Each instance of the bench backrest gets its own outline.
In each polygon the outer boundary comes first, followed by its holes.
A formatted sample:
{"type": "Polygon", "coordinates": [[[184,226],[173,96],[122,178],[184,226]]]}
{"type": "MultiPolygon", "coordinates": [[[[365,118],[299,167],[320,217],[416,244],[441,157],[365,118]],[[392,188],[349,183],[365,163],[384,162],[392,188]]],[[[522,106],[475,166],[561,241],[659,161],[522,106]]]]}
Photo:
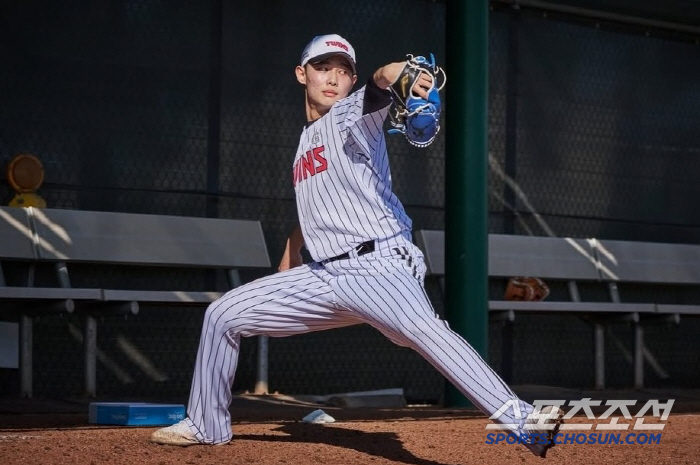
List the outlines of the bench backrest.
{"type": "MultiPolygon", "coordinates": [[[[568,280],[593,280],[667,284],[700,284],[700,245],[583,239],[489,234],[489,276],[497,277],[524,276],[568,280]]],[[[444,231],[424,230],[416,232],[416,243],[424,252],[429,275],[444,275],[444,231]]]]}
{"type": "Polygon", "coordinates": [[[700,245],[601,240],[593,242],[598,257],[601,279],[616,281],[665,284],[700,284],[700,245]]]}
{"type": "Polygon", "coordinates": [[[567,238],[490,234],[489,239],[489,275],[499,277],[522,276],[533,276],[543,278],[552,278],[570,280],[595,280],[599,279],[594,253],[590,244],[587,240],[567,238]]]}
{"type": "MultiPolygon", "coordinates": [[[[488,234],[489,252],[488,256],[489,276],[498,277],[523,276],[534,276],[542,278],[553,278],[567,280],[599,280],[594,251],[589,240],[549,237],[488,234]]],[[[445,242],[444,231],[423,230],[416,233],[416,243],[424,252],[429,275],[445,275],[444,246],[445,242]]]]}
{"type": "Polygon", "coordinates": [[[32,259],[36,258],[34,246],[33,233],[30,226],[28,217],[24,209],[12,207],[0,207],[0,258],[9,259],[32,259]]]}
{"type": "Polygon", "coordinates": [[[256,221],[123,213],[28,208],[28,212],[38,239],[37,250],[39,259],[63,261],[104,262],[119,264],[186,266],[233,268],[244,267],[270,267],[270,262],[260,222],[256,221]]]}

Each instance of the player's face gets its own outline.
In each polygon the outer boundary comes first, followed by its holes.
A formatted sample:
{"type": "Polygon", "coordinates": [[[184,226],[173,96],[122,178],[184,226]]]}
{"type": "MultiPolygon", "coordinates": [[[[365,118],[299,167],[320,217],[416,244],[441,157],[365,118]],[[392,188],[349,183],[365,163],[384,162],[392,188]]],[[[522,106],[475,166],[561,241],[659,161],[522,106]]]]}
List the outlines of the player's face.
{"type": "Polygon", "coordinates": [[[323,61],[296,68],[297,80],[306,86],[307,94],[307,104],[313,113],[316,113],[319,117],[328,112],[333,104],[348,95],[357,78],[352,72],[350,65],[346,59],[341,56],[331,56],[323,61]]]}

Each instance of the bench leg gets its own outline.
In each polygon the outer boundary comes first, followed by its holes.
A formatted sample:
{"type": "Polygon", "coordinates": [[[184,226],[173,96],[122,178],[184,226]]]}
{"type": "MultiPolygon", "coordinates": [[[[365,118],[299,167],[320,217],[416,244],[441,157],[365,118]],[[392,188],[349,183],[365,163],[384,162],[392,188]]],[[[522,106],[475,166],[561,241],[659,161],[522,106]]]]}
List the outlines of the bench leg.
{"type": "Polygon", "coordinates": [[[96,397],[96,363],[97,341],[97,323],[95,317],[88,315],[85,318],[84,350],[85,360],[85,395],[89,397],[96,397]]]}
{"type": "Polygon", "coordinates": [[[20,360],[20,388],[22,397],[31,398],[33,387],[32,383],[33,359],[32,351],[33,347],[33,323],[32,318],[26,315],[22,315],[20,319],[19,328],[20,360]]]}
{"type": "Polygon", "coordinates": [[[604,347],[605,343],[604,332],[604,326],[600,323],[594,323],[594,367],[595,389],[604,389],[605,385],[605,357],[604,353],[605,351],[604,347]]]}
{"type": "Polygon", "coordinates": [[[239,272],[237,269],[230,269],[232,270],[228,270],[228,277],[230,286],[233,288],[239,287],[242,283],[239,272]]]}
{"type": "Polygon", "coordinates": [[[640,324],[635,324],[634,327],[634,389],[642,389],[644,386],[644,340],[643,326],[640,324]]]}
{"type": "Polygon", "coordinates": [[[260,395],[269,393],[268,374],[268,356],[269,340],[268,336],[260,335],[262,336],[258,336],[257,365],[257,377],[254,390],[254,393],[260,395]]]}
{"type": "Polygon", "coordinates": [[[513,357],[514,335],[514,324],[509,321],[505,321],[503,326],[501,348],[502,346],[502,354],[501,367],[502,377],[505,382],[509,384],[512,383],[513,375],[513,357]]]}

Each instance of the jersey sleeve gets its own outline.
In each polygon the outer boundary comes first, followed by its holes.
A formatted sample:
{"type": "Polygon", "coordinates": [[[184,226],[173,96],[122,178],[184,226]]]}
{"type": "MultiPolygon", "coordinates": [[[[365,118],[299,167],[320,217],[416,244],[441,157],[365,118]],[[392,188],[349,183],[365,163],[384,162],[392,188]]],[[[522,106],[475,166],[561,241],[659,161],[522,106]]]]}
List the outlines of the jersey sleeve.
{"type": "Polygon", "coordinates": [[[383,130],[384,124],[391,101],[390,92],[378,88],[371,77],[364,86],[333,107],[334,117],[337,122],[340,132],[351,142],[353,153],[361,155],[369,159],[379,146],[383,144],[384,137],[383,130]]]}
{"type": "Polygon", "coordinates": [[[381,110],[391,104],[391,100],[390,91],[387,89],[382,89],[377,86],[372,77],[367,82],[366,86],[363,105],[363,115],[381,110]]]}

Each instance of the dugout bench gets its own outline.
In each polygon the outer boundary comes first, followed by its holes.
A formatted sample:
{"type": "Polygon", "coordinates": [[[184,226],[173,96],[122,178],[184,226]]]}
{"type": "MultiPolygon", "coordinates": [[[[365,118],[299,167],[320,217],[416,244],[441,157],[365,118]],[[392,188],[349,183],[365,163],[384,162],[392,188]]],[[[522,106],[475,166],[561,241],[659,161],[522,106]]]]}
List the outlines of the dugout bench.
{"type": "Polygon", "coordinates": [[[84,316],[85,395],[96,396],[97,316],[117,314],[137,314],[142,306],[159,305],[170,306],[187,305],[205,306],[222,295],[220,291],[210,290],[194,291],[127,289],[98,286],[87,288],[71,287],[70,267],[78,264],[140,267],[216,269],[225,270],[230,288],[240,285],[239,268],[270,268],[270,262],[260,222],[241,220],[50,209],[0,207],[0,261],[25,264],[27,270],[20,285],[7,286],[0,262],[0,320],[19,321],[19,361],[21,394],[29,398],[32,394],[32,318],[51,312],[81,312],[84,316]],[[47,263],[53,266],[56,287],[35,287],[34,271],[36,266],[47,263]]]}
{"type": "MultiPolygon", "coordinates": [[[[566,283],[569,301],[546,300],[538,302],[488,300],[488,311],[493,320],[504,321],[506,329],[503,340],[503,362],[509,364],[512,357],[512,327],[517,313],[541,314],[546,313],[572,314],[587,320],[593,326],[594,354],[594,381],[596,390],[605,388],[605,328],[608,323],[630,322],[634,329],[634,342],[633,359],[635,388],[643,388],[645,359],[654,366],[655,361],[644,345],[644,325],[678,323],[681,315],[700,315],[700,305],[684,303],[626,302],[621,297],[620,286],[641,284],[646,285],[700,285],[700,245],[638,242],[488,234],[488,277],[505,279],[517,276],[533,276],[549,281],[562,281],[566,283]],[[586,282],[603,283],[607,289],[607,301],[582,301],[578,284],[586,282]]],[[[438,277],[444,290],[445,254],[444,231],[422,230],[415,233],[415,241],[425,254],[427,275],[438,277]]]]}

